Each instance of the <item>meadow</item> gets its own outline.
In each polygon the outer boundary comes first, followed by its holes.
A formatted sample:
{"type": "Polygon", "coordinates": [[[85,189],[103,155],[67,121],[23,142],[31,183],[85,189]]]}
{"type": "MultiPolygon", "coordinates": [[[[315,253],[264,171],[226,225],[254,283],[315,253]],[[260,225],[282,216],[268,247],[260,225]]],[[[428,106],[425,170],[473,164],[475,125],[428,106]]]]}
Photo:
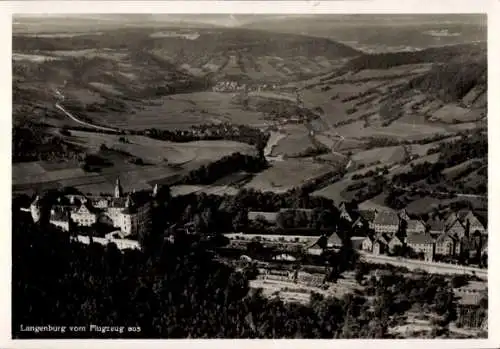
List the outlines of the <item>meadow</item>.
{"type": "Polygon", "coordinates": [[[332,175],[338,171],[338,167],[325,164],[320,164],[316,163],[311,160],[301,159],[288,159],[285,161],[277,161],[273,163],[271,167],[255,175],[250,182],[245,185],[245,188],[251,188],[262,191],[285,192],[291,189],[299,187],[313,179],[332,172],[332,175]]]}
{"type": "Polygon", "coordinates": [[[66,142],[77,144],[87,149],[87,154],[94,154],[106,160],[107,164],[102,166],[97,172],[86,172],[77,161],[13,163],[13,191],[35,190],[43,186],[63,187],[68,186],[74,187],[86,193],[112,192],[115,181],[119,175],[124,187],[129,190],[136,189],[149,189],[156,183],[163,183],[167,184],[170,180],[174,180],[194,169],[236,152],[244,154],[255,154],[255,149],[247,144],[229,141],[199,141],[183,143],[176,143],[151,139],[143,136],[128,136],[120,141],[120,136],[72,130],[70,136],[66,136],[66,142]],[[141,158],[141,162],[136,161],[141,158]]]}

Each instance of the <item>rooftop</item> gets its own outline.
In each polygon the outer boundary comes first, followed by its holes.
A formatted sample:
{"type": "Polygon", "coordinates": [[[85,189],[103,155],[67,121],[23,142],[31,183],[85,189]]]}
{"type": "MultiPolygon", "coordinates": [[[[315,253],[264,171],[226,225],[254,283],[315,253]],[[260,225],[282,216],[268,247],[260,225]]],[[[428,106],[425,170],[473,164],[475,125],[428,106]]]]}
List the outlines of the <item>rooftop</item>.
{"type": "Polygon", "coordinates": [[[373,222],[376,216],[376,211],[372,210],[360,210],[359,213],[362,218],[366,221],[369,222],[373,222]]]}
{"type": "Polygon", "coordinates": [[[399,223],[399,218],[397,213],[392,211],[381,211],[376,215],[373,223],[376,225],[398,225],[399,223]]]}
{"type": "Polygon", "coordinates": [[[64,222],[68,222],[69,220],[69,215],[67,211],[64,208],[60,207],[54,207],[51,211],[50,217],[50,221],[64,222]]]}
{"type": "Polygon", "coordinates": [[[407,237],[407,243],[410,244],[432,244],[434,243],[434,239],[428,234],[417,233],[415,234],[409,234],[407,237]]]}

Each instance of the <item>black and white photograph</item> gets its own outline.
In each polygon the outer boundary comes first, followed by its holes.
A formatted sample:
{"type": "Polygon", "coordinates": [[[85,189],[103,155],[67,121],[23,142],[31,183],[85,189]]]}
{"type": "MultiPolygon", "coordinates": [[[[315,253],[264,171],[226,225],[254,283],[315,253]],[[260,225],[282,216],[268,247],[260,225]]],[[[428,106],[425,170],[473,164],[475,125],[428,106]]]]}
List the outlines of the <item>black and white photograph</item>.
{"type": "Polygon", "coordinates": [[[34,339],[488,339],[488,15],[484,13],[220,14],[104,13],[37,14],[19,13],[12,15],[11,282],[11,336],[13,340],[34,339]]]}

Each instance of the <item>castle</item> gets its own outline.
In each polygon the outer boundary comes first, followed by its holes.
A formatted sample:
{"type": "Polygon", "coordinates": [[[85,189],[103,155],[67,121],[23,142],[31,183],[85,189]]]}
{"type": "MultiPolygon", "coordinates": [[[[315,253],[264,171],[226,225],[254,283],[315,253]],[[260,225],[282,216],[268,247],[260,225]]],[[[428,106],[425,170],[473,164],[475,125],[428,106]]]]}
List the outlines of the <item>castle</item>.
{"type": "MultiPolygon", "coordinates": [[[[107,225],[121,231],[124,236],[138,236],[145,232],[150,228],[151,220],[151,202],[157,194],[158,186],[155,185],[152,195],[144,196],[135,195],[135,192],[124,194],[119,178],[117,178],[113,196],[99,196],[67,195],[59,197],[57,204],[53,205],[50,211],[49,222],[65,231],[69,231],[71,226],[76,225],[85,227],[89,227],[97,223],[107,225]]],[[[29,210],[35,223],[41,219],[40,200],[38,196],[31,205],[29,210]]]]}

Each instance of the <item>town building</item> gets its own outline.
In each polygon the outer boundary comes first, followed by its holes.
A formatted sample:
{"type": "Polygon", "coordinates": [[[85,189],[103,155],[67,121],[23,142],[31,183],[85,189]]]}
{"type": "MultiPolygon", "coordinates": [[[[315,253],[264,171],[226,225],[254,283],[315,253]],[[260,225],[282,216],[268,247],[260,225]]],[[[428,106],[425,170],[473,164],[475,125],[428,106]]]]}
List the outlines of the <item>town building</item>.
{"type": "Polygon", "coordinates": [[[338,248],[342,247],[342,241],[338,234],[335,232],[328,237],[327,242],[327,248],[338,248]]]}
{"type": "Polygon", "coordinates": [[[365,237],[362,242],[361,245],[361,250],[369,252],[372,252],[373,248],[373,239],[369,237],[365,237]]]}
{"type": "Polygon", "coordinates": [[[481,234],[485,234],[486,230],[484,226],[480,221],[476,215],[471,211],[470,210],[464,218],[464,221],[466,226],[469,230],[469,234],[477,231],[481,233],[481,234]]]}
{"type": "Polygon", "coordinates": [[[374,209],[372,210],[360,210],[359,213],[359,217],[366,225],[367,223],[368,228],[373,229],[373,226],[375,218],[378,213],[378,210],[374,209]]]}
{"type": "Polygon", "coordinates": [[[372,252],[374,255],[378,255],[383,254],[387,252],[387,241],[381,237],[377,237],[373,243],[372,252]]]}
{"type": "Polygon", "coordinates": [[[398,246],[401,247],[403,246],[403,242],[401,240],[398,236],[394,235],[388,242],[388,246],[387,244],[388,250],[393,253],[398,246]]]}
{"type": "Polygon", "coordinates": [[[459,239],[467,235],[467,232],[465,227],[459,219],[457,219],[447,228],[446,232],[450,234],[459,239]]]}
{"type": "Polygon", "coordinates": [[[431,261],[434,259],[435,249],[434,239],[432,238],[430,234],[422,234],[418,233],[416,234],[409,234],[406,238],[406,242],[407,246],[411,247],[415,252],[424,254],[424,259],[427,261],[431,261]]]}
{"type": "Polygon", "coordinates": [[[349,240],[351,240],[351,244],[353,249],[358,250],[363,250],[363,244],[366,239],[366,237],[364,236],[354,236],[349,240]]]}
{"type": "Polygon", "coordinates": [[[444,221],[442,220],[436,219],[432,219],[427,222],[427,232],[433,236],[438,236],[442,234],[446,231],[446,225],[444,221]]]}
{"type": "Polygon", "coordinates": [[[456,245],[460,243],[451,235],[446,233],[442,233],[442,234],[438,236],[436,240],[436,244],[435,253],[439,255],[446,256],[451,256],[455,255],[456,249],[456,245]]]}
{"type": "Polygon", "coordinates": [[[373,224],[373,229],[378,233],[383,232],[392,233],[396,233],[399,229],[400,223],[400,219],[397,213],[393,211],[380,211],[375,217],[373,224]]]}

